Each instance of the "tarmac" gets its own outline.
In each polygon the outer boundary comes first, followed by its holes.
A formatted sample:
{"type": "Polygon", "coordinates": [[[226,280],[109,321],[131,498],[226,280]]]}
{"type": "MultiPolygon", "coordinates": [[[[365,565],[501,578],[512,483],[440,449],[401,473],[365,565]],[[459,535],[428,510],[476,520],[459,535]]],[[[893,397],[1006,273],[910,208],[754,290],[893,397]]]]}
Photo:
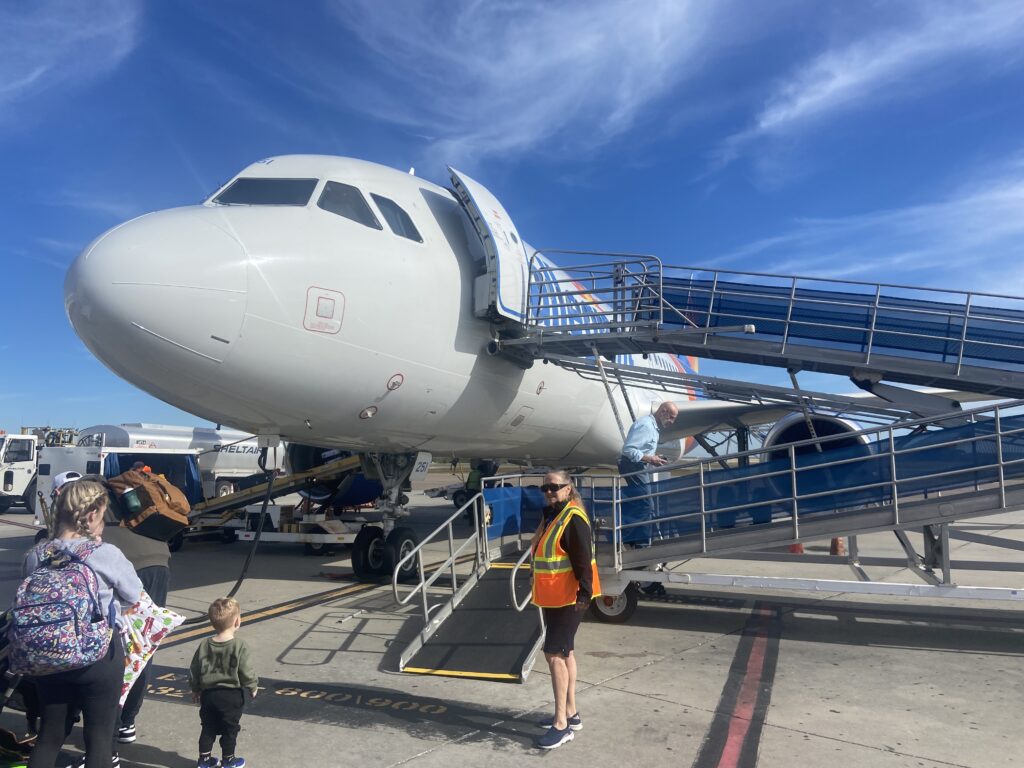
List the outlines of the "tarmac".
{"type": "MultiPolygon", "coordinates": [[[[572,742],[550,752],[535,749],[536,721],[552,712],[550,681],[542,658],[524,685],[397,673],[397,656],[422,624],[415,606],[397,607],[388,583],[362,584],[352,578],[347,548],[327,557],[304,556],[300,545],[262,543],[239,595],[245,616],[239,636],[248,641],[262,686],[243,718],[237,751],[253,766],[331,765],[439,767],[523,765],[548,760],[593,768],[651,765],[733,768],[840,765],[846,768],[992,767],[1021,765],[1024,731],[1019,724],[1024,688],[1024,592],[1014,601],[872,597],[846,592],[750,592],[669,585],[666,598],[644,600],[628,624],[612,625],[586,618],[576,639],[579,676],[577,699],[584,726],[572,742]]],[[[121,748],[122,766],[194,767],[200,722],[184,675],[206,625],[180,629],[156,655],[150,691],[138,721],[139,741],[121,748]]],[[[953,580],[964,585],[1024,588],[1024,512],[1014,512],[952,525],[953,580]]],[[[212,539],[188,541],[172,560],[171,608],[192,617],[235,583],[250,545],[212,539]]],[[[749,558],[693,560],[672,566],[678,571],[838,579],[854,577],[848,567],[829,560],[827,541],[807,546],[807,555],[761,554],[749,558]]],[[[20,560],[33,541],[28,516],[16,510],[0,517],[0,601],[8,605],[21,578],[20,560]]],[[[874,580],[915,583],[893,534],[873,534],[859,539],[867,571],[874,580]]],[[[423,536],[456,511],[450,502],[421,495],[412,492],[410,524],[423,536]]],[[[21,713],[4,711],[0,726],[24,731],[21,713]]],[[[69,759],[82,752],[79,728],[64,751],[69,759]]],[[[424,561],[441,560],[447,552],[432,550],[424,561]]]]}

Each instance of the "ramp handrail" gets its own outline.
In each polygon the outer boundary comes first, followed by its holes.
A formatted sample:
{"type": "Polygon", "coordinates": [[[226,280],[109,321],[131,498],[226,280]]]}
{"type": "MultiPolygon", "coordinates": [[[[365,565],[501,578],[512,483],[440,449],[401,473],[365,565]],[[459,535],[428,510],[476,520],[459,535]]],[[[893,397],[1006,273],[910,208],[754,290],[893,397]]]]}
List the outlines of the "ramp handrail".
{"type": "Polygon", "coordinates": [[[427,599],[427,591],[447,569],[450,574],[450,590],[453,598],[458,590],[458,581],[455,569],[457,560],[469,547],[474,547],[475,568],[483,562],[489,563],[489,551],[481,536],[481,522],[483,514],[483,497],[481,493],[477,493],[425,538],[396,564],[392,577],[392,588],[395,601],[400,605],[407,605],[417,593],[421,595],[423,616],[425,622],[429,621],[430,610],[427,599]],[[441,533],[447,533],[448,556],[434,571],[428,579],[425,575],[421,551],[427,544],[432,543],[441,533]],[[474,511],[474,533],[456,547],[453,524],[471,505],[474,511]],[[399,574],[412,558],[416,558],[419,580],[403,598],[399,593],[399,574]]]}
{"type": "Polygon", "coordinates": [[[657,257],[648,255],[613,254],[579,251],[535,251],[529,262],[529,278],[527,288],[525,325],[555,331],[566,329],[572,332],[583,326],[587,331],[659,326],[662,322],[665,303],[661,298],[661,262],[657,257]],[[546,258],[546,253],[611,256],[620,259],[570,268],[555,265],[546,258]]]}
{"type": "Polygon", "coordinates": [[[532,559],[533,551],[532,545],[526,550],[513,567],[510,580],[511,601],[518,612],[523,612],[530,603],[532,596],[532,590],[522,602],[518,600],[516,592],[516,577],[520,569],[525,563],[527,559],[532,559]]]}
{"type": "MultiPolygon", "coordinates": [[[[651,538],[669,542],[681,523],[697,524],[683,536],[700,535],[701,552],[708,552],[708,535],[717,529],[737,527],[739,513],[746,512],[752,519],[739,527],[755,526],[763,522],[790,525],[792,539],[799,539],[801,520],[811,514],[815,520],[844,511],[889,505],[893,509],[889,526],[899,528],[901,507],[909,496],[919,498],[949,491],[998,490],[1000,508],[1006,508],[1007,485],[1024,483],[1024,400],[822,438],[710,458],[692,459],[661,468],[659,472],[686,472],[697,477],[691,484],[630,496],[627,475],[586,476],[589,482],[604,481],[612,486],[611,498],[601,499],[592,493],[595,508],[602,504],[612,506],[616,571],[622,569],[622,549],[631,530],[649,528],[651,538]],[[675,498],[696,507],[691,511],[632,520],[623,508],[646,501],[656,507],[675,498]],[[804,454],[801,449],[821,445],[825,452],[804,454]],[[811,473],[820,473],[826,487],[815,488],[816,478],[811,473]],[[854,442],[845,454],[836,441],[854,442]],[[770,489],[774,493],[757,499],[750,496],[770,489]],[[797,461],[803,455],[814,456],[814,461],[797,461]],[[753,511],[761,511],[761,522],[754,519],[753,511]],[[927,431],[947,421],[953,425],[927,431]],[[829,458],[830,443],[837,451],[829,458]],[[741,471],[743,460],[751,463],[741,471]]],[[[947,504],[957,495],[942,497],[947,504]]]]}

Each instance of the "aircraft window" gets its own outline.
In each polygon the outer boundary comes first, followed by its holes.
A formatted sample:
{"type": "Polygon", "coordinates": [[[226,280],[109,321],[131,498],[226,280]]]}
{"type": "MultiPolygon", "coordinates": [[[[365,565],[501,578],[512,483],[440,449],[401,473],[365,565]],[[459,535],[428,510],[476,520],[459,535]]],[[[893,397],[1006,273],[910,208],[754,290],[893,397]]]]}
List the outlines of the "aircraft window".
{"type": "Polygon", "coordinates": [[[376,194],[370,194],[393,232],[398,235],[417,242],[423,242],[422,238],[412,221],[411,217],[394,201],[376,194]]]}
{"type": "Polygon", "coordinates": [[[309,201],[313,191],[318,183],[317,179],[246,178],[245,178],[239,178],[215,199],[214,203],[228,205],[270,205],[305,206],[309,201]]]}
{"type": "Polygon", "coordinates": [[[337,182],[328,181],[317,203],[320,208],[352,220],[380,231],[382,227],[360,191],[355,187],[337,182]]]}

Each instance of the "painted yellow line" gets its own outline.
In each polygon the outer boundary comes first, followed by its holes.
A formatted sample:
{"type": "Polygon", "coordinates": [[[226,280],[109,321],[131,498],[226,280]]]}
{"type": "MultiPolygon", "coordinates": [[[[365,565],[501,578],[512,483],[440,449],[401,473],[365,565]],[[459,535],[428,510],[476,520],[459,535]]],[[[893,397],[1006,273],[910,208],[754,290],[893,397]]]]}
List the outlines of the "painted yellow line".
{"type": "MultiPolygon", "coordinates": [[[[489,568],[496,569],[513,569],[516,565],[513,563],[492,563],[489,568]]],[[[530,564],[524,564],[519,567],[523,570],[531,570],[530,564]]]]}
{"type": "Polygon", "coordinates": [[[483,679],[506,680],[520,680],[522,676],[503,673],[486,673],[466,671],[446,670],[409,667],[403,667],[403,672],[418,674],[423,674],[443,676],[451,676],[483,679]]]}
{"type": "MultiPolygon", "coordinates": [[[[311,601],[310,597],[302,598],[260,611],[243,614],[243,619],[248,622],[254,622],[267,619],[298,608],[308,607],[349,595],[369,590],[380,585],[373,583],[365,583],[343,588],[318,596],[315,601],[311,601]]],[[[187,631],[174,633],[169,637],[169,641],[180,642],[197,637],[216,633],[210,626],[202,626],[187,631]]]]}

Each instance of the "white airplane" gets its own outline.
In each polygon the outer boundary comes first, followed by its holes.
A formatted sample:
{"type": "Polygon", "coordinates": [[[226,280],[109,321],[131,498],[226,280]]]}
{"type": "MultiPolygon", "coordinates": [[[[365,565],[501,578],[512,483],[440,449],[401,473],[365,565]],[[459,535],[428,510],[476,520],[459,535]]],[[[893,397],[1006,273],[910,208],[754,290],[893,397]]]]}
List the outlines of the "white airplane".
{"type": "MultiPolygon", "coordinates": [[[[501,458],[545,465],[584,466],[615,463],[623,439],[604,385],[553,365],[521,366],[485,351],[497,328],[523,320],[528,260],[534,255],[495,196],[465,174],[450,170],[454,191],[382,165],[340,157],[296,155],[271,158],[250,165],[201,204],[147,214],[109,230],[90,244],[72,264],[65,282],[66,311],[76,331],[91,352],[121,377],[160,399],[210,421],[299,444],[346,449],[374,456],[392,512],[415,454],[501,458]]],[[[671,438],[677,455],[690,444],[687,437],[742,420],[764,424],[785,415],[787,410],[690,398],[683,401],[671,438]]],[[[622,414],[627,395],[635,413],[648,413],[660,398],[647,390],[614,388],[614,398],[622,414]]],[[[652,354],[634,364],[697,373],[696,359],[652,354]]],[[[557,266],[538,257],[557,278],[557,266]]]]}

